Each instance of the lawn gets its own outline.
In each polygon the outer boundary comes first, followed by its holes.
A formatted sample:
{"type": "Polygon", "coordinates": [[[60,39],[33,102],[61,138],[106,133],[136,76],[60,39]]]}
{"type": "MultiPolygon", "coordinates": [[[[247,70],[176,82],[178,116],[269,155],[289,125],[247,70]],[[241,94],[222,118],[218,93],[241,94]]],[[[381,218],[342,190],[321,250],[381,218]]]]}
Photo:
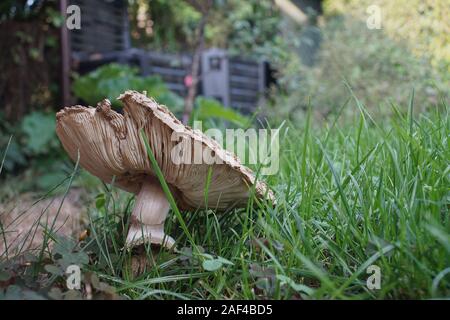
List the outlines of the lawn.
{"type": "MultiPolygon", "coordinates": [[[[284,123],[280,143],[280,169],[278,174],[265,178],[276,195],[277,203],[273,205],[252,199],[246,208],[217,215],[212,209],[193,212],[180,212],[174,207],[166,224],[167,232],[176,238],[177,252],[145,249],[151,264],[140,275],[133,274],[131,253],[122,249],[125,236],[123,232],[134,201],[132,197],[105,185],[103,194],[90,197],[88,234],[79,241],[59,237],[50,229],[45,238],[56,240],[56,244],[50,251],[44,243],[41,252],[27,255],[22,260],[4,259],[0,265],[0,284],[10,286],[9,294],[34,294],[43,297],[76,297],[80,294],[65,288],[64,266],[74,262],[79,264],[84,275],[82,291],[85,298],[88,287],[99,295],[116,296],[138,299],[380,299],[445,298],[450,296],[450,227],[449,214],[450,160],[448,107],[444,101],[427,113],[415,114],[413,101],[407,106],[392,106],[393,117],[378,123],[358,101],[352,122],[340,122],[340,115],[347,106],[343,106],[330,123],[319,127],[308,115],[302,124],[284,123]],[[368,289],[367,280],[372,274],[373,264],[381,276],[380,289],[368,289]],[[16,284],[7,283],[13,276],[16,284]]],[[[75,169],[60,187],[68,189],[80,170],[75,164],[75,169]]]]}

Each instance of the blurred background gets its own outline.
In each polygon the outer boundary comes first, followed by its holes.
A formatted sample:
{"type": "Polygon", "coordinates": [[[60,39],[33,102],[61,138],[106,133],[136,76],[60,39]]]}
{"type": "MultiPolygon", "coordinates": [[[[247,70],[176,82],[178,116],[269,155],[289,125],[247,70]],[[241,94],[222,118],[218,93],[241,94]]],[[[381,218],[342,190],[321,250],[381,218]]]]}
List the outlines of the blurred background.
{"type": "MultiPolygon", "coordinates": [[[[309,1],[267,0],[60,0],[5,0],[0,3],[0,151],[2,160],[0,183],[0,204],[20,194],[46,192],[68,177],[74,166],[62,150],[55,134],[55,112],[64,106],[79,104],[94,105],[107,96],[120,111],[120,104],[114,99],[126,89],[145,91],[159,102],[167,105],[182,121],[205,120],[206,126],[245,126],[254,118],[276,125],[286,120],[299,128],[303,125],[308,104],[312,107],[315,125],[322,126],[345,104],[354,104],[354,95],[378,118],[390,117],[390,104],[407,105],[414,87],[417,113],[434,107],[440,99],[448,99],[450,78],[450,0],[358,0],[309,1]]],[[[99,183],[87,176],[74,183],[84,187],[99,183]]],[[[346,108],[340,121],[352,120],[354,108],[346,108]]]]}

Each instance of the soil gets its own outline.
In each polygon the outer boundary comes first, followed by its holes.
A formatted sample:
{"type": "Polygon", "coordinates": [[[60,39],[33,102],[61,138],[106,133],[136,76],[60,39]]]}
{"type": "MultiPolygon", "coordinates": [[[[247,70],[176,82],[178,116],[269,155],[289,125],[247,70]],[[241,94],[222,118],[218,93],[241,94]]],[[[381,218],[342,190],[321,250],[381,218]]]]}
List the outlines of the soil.
{"type": "Polygon", "coordinates": [[[81,199],[82,193],[82,189],[71,189],[65,198],[61,195],[40,200],[35,198],[33,194],[24,194],[4,205],[0,203],[0,221],[2,230],[0,230],[0,258],[8,247],[8,257],[16,255],[25,251],[41,249],[44,238],[44,231],[49,230],[53,224],[53,231],[60,235],[78,238],[82,230],[84,211],[81,199]]]}

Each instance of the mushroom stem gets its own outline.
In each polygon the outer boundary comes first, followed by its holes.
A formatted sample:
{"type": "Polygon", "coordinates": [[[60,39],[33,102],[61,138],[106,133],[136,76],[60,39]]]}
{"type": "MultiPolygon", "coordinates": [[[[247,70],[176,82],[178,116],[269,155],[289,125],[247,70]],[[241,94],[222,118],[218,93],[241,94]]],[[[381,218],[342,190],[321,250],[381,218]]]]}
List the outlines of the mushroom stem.
{"type": "Polygon", "coordinates": [[[157,180],[150,177],[143,182],[132,213],[126,243],[127,247],[134,247],[146,243],[150,243],[162,245],[169,249],[174,245],[174,239],[164,234],[164,222],[168,214],[170,206],[162,189],[159,183],[157,180]]]}

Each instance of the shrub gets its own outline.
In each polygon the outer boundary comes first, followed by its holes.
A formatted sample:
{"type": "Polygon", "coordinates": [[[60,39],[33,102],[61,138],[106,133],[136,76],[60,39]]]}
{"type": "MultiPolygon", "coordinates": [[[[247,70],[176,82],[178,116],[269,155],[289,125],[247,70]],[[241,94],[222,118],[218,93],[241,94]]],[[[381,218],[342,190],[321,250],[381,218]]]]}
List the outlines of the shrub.
{"type": "Polygon", "coordinates": [[[169,106],[172,112],[176,113],[181,111],[183,107],[183,99],[169,90],[162,80],[158,77],[154,76],[149,76],[143,77],[138,75],[138,69],[129,66],[114,63],[102,66],[87,74],[76,78],[73,84],[72,89],[76,97],[91,105],[95,106],[98,101],[108,98],[114,107],[120,107],[120,102],[116,99],[120,94],[127,90],[135,90],[141,92],[146,91],[148,95],[154,98],[157,102],[169,106]]]}
{"type": "MultiPolygon", "coordinates": [[[[446,77],[446,73],[434,66],[433,61],[429,56],[416,54],[409,46],[406,37],[402,42],[399,36],[390,35],[384,28],[380,30],[369,30],[366,25],[365,15],[352,15],[349,8],[345,14],[328,16],[319,25],[322,37],[321,49],[318,55],[318,63],[312,67],[307,67],[301,63],[298,53],[298,30],[292,30],[286,34],[286,39],[294,39],[291,44],[291,57],[280,69],[281,78],[280,83],[286,94],[275,99],[277,108],[273,114],[282,118],[288,117],[297,122],[304,117],[304,111],[309,103],[313,106],[317,117],[326,117],[335,111],[354,95],[376,115],[387,116],[391,114],[390,104],[394,102],[400,105],[407,105],[413,88],[416,93],[417,112],[434,106],[443,98],[448,98],[450,83],[446,77]]],[[[382,22],[387,24],[388,17],[384,17],[382,22]]],[[[367,7],[359,4],[359,9],[367,7]]],[[[354,104],[354,99],[350,99],[350,104],[354,104]]]]}
{"type": "Polygon", "coordinates": [[[397,41],[405,43],[413,54],[422,57],[429,57],[434,68],[441,70],[443,75],[449,80],[450,62],[450,25],[448,17],[450,16],[450,6],[448,1],[444,0],[399,0],[395,1],[383,0],[329,0],[325,2],[325,7],[328,14],[345,14],[356,18],[367,17],[366,11],[369,6],[376,5],[381,9],[382,25],[383,31],[388,35],[397,41]]]}

